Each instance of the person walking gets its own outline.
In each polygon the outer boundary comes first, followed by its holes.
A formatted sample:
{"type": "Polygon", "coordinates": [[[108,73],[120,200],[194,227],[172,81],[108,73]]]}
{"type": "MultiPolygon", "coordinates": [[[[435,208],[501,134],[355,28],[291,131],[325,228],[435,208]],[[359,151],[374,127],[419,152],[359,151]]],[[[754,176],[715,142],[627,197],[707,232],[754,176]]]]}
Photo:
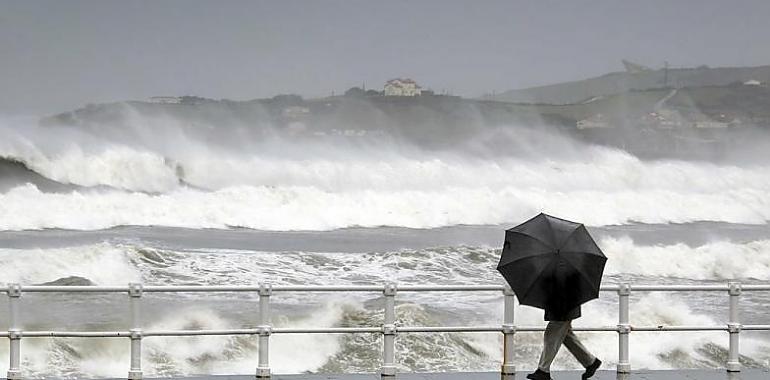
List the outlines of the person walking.
{"type": "Polygon", "coordinates": [[[505,239],[497,268],[517,297],[520,304],[545,309],[544,319],[549,322],[544,333],[544,344],[537,371],[526,376],[530,380],[550,380],[550,366],[560,348],[563,344],[586,369],[582,376],[583,380],[592,377],[601,365],[601,361],[588,351],[572,331],[571,321],[581,316],[580,304],[598,298],[603,272],[607,258],[582,224],[541,213],[523,223],[505,231],[505,239]]]}
{"type": "Polygon", "coordinates": [[[551,380],[550,373],[550,366],[561,346],[563,344],[580,363],[586,370],[582,375],[582,379],[587,379],[593,376],[602,363],[599,359],[594,356],[580,341],[572,330],[571,324],[573,319],[578,319],[581,315],[581,310],[579,306],[565,313],[558,310],[546,309],[544,319],[549,322],[544,333],[544,337],[543,350],[540,357],[538,367],[535,372],[527,375],[526,378],[534,380],[551,380]]]}

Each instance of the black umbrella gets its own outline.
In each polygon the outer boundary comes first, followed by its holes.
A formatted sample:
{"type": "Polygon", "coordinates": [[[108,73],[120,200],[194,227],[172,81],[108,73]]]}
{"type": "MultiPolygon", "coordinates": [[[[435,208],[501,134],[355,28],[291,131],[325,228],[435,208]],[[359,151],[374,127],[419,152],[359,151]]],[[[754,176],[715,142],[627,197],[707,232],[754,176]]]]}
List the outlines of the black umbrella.
{"type": "Polygon", "coordinates": [[[512,288],[521,304],[528,305],[561,313],[565,313],[598,296],[602,274],[607,259],[591,237],[583,225],[541,213],[533,218],[506,231],[505,240],[500,261],[497,268],[512,288]]]}

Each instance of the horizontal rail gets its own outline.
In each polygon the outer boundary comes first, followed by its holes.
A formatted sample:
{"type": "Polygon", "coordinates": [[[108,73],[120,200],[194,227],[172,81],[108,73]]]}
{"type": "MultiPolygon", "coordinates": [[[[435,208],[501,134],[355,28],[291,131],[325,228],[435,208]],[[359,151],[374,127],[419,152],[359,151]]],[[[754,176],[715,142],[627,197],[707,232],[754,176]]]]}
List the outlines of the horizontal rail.
{"type": "Polygon", "coordinates": [[[743,325],[742,328],[743,330],[762,331],[770,331],[770,325],[743,325]]]}
{"type": "Polygon", "coordinates": [[[417,292],[422,291],[503,291],[505,287],[498,285],[410,285],[398,286],[398,291],[401,292],[405,291],[409,292],[413,291],[417,292]]]}
{"type": "Polygon", "coordinates": [[[726,325],[724,326],[689,326],[685,325],[673,326],[636,326],[630,325],[631,331],[645,331],[649,332],[660,331],[729,331],[729,329],[726,325]]]}
{"type": "Polygon", "coordinates": [[[216,336],[239,335],[258,335],[263,330],[259,329],[219,329],[217,330],[167,330],[147,331],[142,333],[142,337],[163,336],[216,336]]]}
{"type": "MultiPolygon", "coordinates": [[[[262,287],[258,285],[231,285],[211,286],[207,285],[159,286],[147,285],[142,288],[144,292],[163,293],[190,292],[259,292],[262,287]]],[[[128,292],[130,287],[124,286],[64,286],[31,285],[19,287],[22,292],[43,293],[115,293],[128,292]]],[[[272,292],[376,292],[383,291],[384,286],[366,285],[332,286],[321,285],[315,286],[279,286],[271,286],[272,292]]],[[[503,291],[505,286],[499,285],[404,285],[397,288],[399,292],[436,292],[451,291],[468,292],[485,291],[503,291]]],[[[729,285],[724,284],[720,285],[632,285],[631,290],[636,291],[729,291],[729,285]]],[[[770,284],[761,284],[753,285],[748,284],[740,286],[743,291],[770,291],[770,284]]],[[[619,290],[619,285],[610,284],[599,287],[601,292],[615,292],[619,290]]]]}
{"type": "MultiPolygon", "coordinates": [[[[19,331],[19,336],[26,338],[30,337],[39,338],[53,337],[58,338],[131,338],[132,331],[19,331]]],[[[217,336],[240,335],[258,335],[266,330],[259,328],[251,328],[249,329],[186,330],[151,330],[141,333],[142,337],[187,336],[217,336]]],[[[502,332],[506,330],[499,326],[398,326],[395,330],[400,333],[427,333],[502,332]]],[[[332,328],[272,328],[269,334],[329,334],[352,333],[382,333],[382,327],[334,327],[332,328]]],[[[707,331],[729,331],[729,326],[692,326],[684,325],[660,326],[630,326],[632,331],[643,332],[649,332],[666,331],[670,332],[707,331]]],[[[616,326],[575,326],[572,331],[583,332],[617,332],[621,329],[616,326]]],[[[511,326],[515,332],[545,332],[545,326],[511,326]]],[[[770,325],[742,325],[741,330],[762,331],[770,331],[770,325]]],[[[1,332],[0,337],[9,337],[8,332],[1,332]]]]}
{"type": "Polygon", "coordinates": [[[329,333],[333,334],[342,333],[382,333],[382,327],[340,327],[338,328],[274,328],[273,333],[281,334],[282,333],[288,334],[303,333],[318,334],[329,333]]]}
{"type": "Polygon", "coordinates": [[[400,326],[396,329],[400,333],[421,333],[444,332],[501,332],[503,329],[499,326],[437,326],[433,327],[427,326],[417,326],[405,327],[400,326]]]}
{"type": "MultiPolygon", "coordinates": [[[[396,373],[395,352],[395,339],[397,334],[410,333],[503,333],[503,363],[500,371],[504,379],[510,379],[516,371],[513,352],[515,333],[546,331],[546,326],[518,326],[514,323],[515,295],[511,287],[494,284],[472,285],[400,285],[395,283],[360,285],[273,285],[265,283],[256,285],[147,285],[132,283],[127,286],[68,286],[7,284],[5,291],[8,297],[9,317],[8,332],[0,332],[0,338],[8,338],[10,347],[7,379],[21,380],[21,338],[130,338],[130,362],[128,379],[142,380],[142,339],[150,337],[219,336],[246,335],[257,336],[259,353],[256,378],[265,380],[270,378],[269,353],[270,336],[276,334],[381,334],[383,345],[380,373],[384,379],[393,379],[396,373]],[[240,292],[259,297],[259,311],[251,328],[196,330],[144,330],[142,326],[141,299],[147,293],[188,293],[240,292]],[[22,295],[27,293],[123,293],[128,295],[130,323],[128,331],[23,331],[19,311],[22,295]],[[270,318],[270,297],[277,292],[376,292],[384,296],[384,322],[377,326],[324,327],[273,327],[270,318]],[[461,326],[402,326],[397,323],[395,303],[396,294],[405,292],[501,292],[503,297],[503,320],[501,325],[461,326]]],[[[724,284],[692,285],[658,285],[608,284],[600,287],[600,291],[616,293],[619,307],[618,324],[609,326],[575,326],[572,330],[580,332],[612,332],[618,334],[618,373],[628,373],[631,369],[629,358],[629,333],[634,332],[678,332],[725,331],[729,333],[729,351],[726,367],[728,372],[740,372],[739,334],[743,331],[770,331],[770,324],[744,325],[740,323],[739,300],[742,293],[750,291],[770,291],[770,284],[745,284],[731,282],[724,284]],[[631,324],[629,304],[632,293],[639,292],[725,292],[729,297],[729,317],[724,325],[666,325],[638,326],[631,324]]]]}
{"type": "Polygon", "coordinates": [[[38,338],[52,337],[57,338],[107,338],[111,337],[116,338],[131,338],[131,331],[22,331],[18,335],[25,338],[31,337],[38,338]]]}
{"type": "Polygon", "coordinates": [[[194,336],[217,335],[257,335],[269,331],[270,334],[315,333],[325,333],[329,334],[348,333],[382,333],[382,327],[339,327],[337,328],[273,328],[269,330],[259,328],[247,329],[202,330],[166,330],[148,331],[142,334],[146,337],[157,336],[194,336]]]}
{"type": "Polygon", "coordinates": [[[768,291],[770,291],[770,284],[766,285],[758,285],[760,284],[754,285],[748,284],[744,284],[740,287],[744,290],[768,291]]]}
{"type": "Polygon", "coordinates": [[[25,293],[29,292],[42,293],[60,292],[73,293],[125,293],[130,289],[126,286],[49,286],[32,285],[30,286],[20,286],[20,290],[25,293]]]}

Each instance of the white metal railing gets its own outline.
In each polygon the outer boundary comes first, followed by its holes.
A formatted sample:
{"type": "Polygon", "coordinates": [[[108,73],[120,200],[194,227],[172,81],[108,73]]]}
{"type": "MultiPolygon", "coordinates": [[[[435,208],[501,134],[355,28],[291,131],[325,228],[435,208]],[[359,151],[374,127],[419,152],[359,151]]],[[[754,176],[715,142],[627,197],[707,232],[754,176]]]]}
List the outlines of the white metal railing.
{"type": "MultiPolygon", "coordinates": [[[[395,352],[395,338],[398,333],[455,332],[501,332],[503,336],[503,354],[501,372],[503,379],[512,379],[516,369],[514,362],[514,337],[516,332],[542,332],[546,328],[537,326],[517,326],[514,321],[515,295],[508,285],[398,285],[394,283],[378,286],[272,286],[266,283],[255,286],[144,286],[136,282],[126,286],[22,286],[18,284],[8,284],[6,291],[9,307],[9,327],[7,333],[0,332],[0,336],[10,339],[8,379],[21,379],[21,339],[40,337],[67,337],[90,338],[121,337],[130,339],[130,360],[128,379],[137,380],[143,377],[141,358],[142,340],[147,337],[241,335],[259,335],[259,350],[256,377],[263,379],[271,377],[269,362],[269,342],[271,334],[305,334],[378,333],[383,335],[381,376],[391,379],[396,375],[395,352]],[[250,292],[259,294],[259,322],[256,328],[208,330],[143,330],[141,326],[141,300],[144,293],[175,293],[180,292],[250,292]],[[22,331],[19,313],[21,293],[127,293],[129,297],[130,325],[128,330],[120,331],[22,331]],[[270,321],[270,298],[274,292],[381,292],[385,298],[384,323],[380,326],[312,328],[273,327],[270,321]],[[396,326],[395,298],[398,292],[456,292],[502,291],[504,296],[503,324],[496,326],[396,326]]],[[[739,299],[743,291],[770,291],[770,284],[754,285],[743,285],[737,282],[730,282],[724,285],[631,285],[626,283],[602,286],[601,291],[618,293],[619,317],[617,326],[574,327],[574,331],[616,332],[618,336],[619,359],[617,365],[618,373],[630,373],[629,340],[631,331],[727,331],[729,335],[729,353],[725,368],[730,372],[740,372],[739,351],[739,337],[742,330],[770,331],[770,325],[741,325],[739,315],[739,299]],[[728,324],[719,326],[693,326],[681,325],[635,326],[630,323],[629,312],[631,290],[644,292],[657,291],[698,291],[711,292],[726,291],[729,296],[728,324]]]]}

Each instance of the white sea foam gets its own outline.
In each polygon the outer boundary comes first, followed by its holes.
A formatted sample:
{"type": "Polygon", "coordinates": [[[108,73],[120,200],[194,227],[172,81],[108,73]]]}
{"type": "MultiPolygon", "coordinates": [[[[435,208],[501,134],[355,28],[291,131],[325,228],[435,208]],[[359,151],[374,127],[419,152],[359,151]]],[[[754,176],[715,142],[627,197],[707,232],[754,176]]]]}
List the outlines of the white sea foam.
{"type": "Polygon", "coordinates": [[[52,128],[0,126],[0,156],[19,160],[41,175],[60,182],[84,186],[106,186],[117,190],[83,190],[62,194],[44,193],[24,183],[0,195],[0,229],[39,229],[43,228],[98,229],[121,225],[158,225],[209,228],[245,227],[268,230],[325,230],[355,226],[396,226],[428,228],[459,224],[492,224],[517,222],[543,211],[596,226],[634,222],[657,223],[678,223],[701,221],[762,224],[770,220],[770,167],[763,163],[741,167],[701,162],[669,161],[644,161],[619,150],[572,143],[571,149],[562,149],[566,139],[540,132],[539,142],[553,155],[498,155],[459,148],[455,151],[431,151],[389,143],[369,145],[322,140],[315,141],[251,140],[224,146],[209,144],[172,119],[155,120],[129,117],[122,140],[99,131],[60,127],[52,128]]]}
{"type": "MultiPolygon", "coordinates": [[[[174,251],[125,243],[102,243],[77,247],[27,250],[0,249],[1,277],[24,283],[37,283],[71,275],[86,277],[101,285],[123,285],[130,280],[154,284],[252,284],[265,281],[275,284],[380,284],[388,282],[437,284],[446,283],[499,283],[500,279],[494,268],[498,255],[494,247],[454,247],[363,253],[263,252],[228,250],[174,251]]],[[[755,241],[742,243],[714,242],[695,247],[679,246],[641,246],[626,238],[604,238],[598,242],[609,258],[607,272],[614,280],[628,273],[637,277],[681,276],[693,279],[732,278],[750,276],[766,280],[770,241],[755,241]],[[735,268],[710,258],[712,252],[740,263],[749,260],[759,263],[753,272],[737,273],[735,268]]],[[[254,337],[211,337],[203,338],[154,338],[145,340],[144,361],[147,374],[162,376],[201,373],[252,373],[259,352],[254,337]]],[[[59,339],[53,342],[38,340],[25,344],[24,359],[32,373],[62,376],[124,376],[128,355],[126,341],[116,340],[59,339]]],[[[366,339],[350,339],[329,335],[271,337],[271,365],[277,373],[293,373],[330,368],[377,370],[377,343],[366,339]],[[336,361],[338,355],[356,357],[346,364],[336,361]],[[297,360],[297,345],[301,346],[303,360],[297,360]]],[[[399,338],[404,370],[497,370],[502,342],[497,334],[415,335],[399,338]],[[428,354],[421,350],[441,345],[430,358],[410,364],[409,358],[428,354]]],[[[277,309],[272,318],[276,326],[323,327],[360,323],[377,324],[382,312],[374,294],[336,296],[281,293],[274,301],[289,308],[290,314],[277,309]]],[[[723,332],[698,333],[635,333],[633,341],[634,368],[713,367],[723,365],[717,351],[726,349],[726,340],[723,332]]],[[[501,323],[501,294],[403,294],[399,295],[399,323],[408,324],[468,323],[491,325],[501,323]]],[[[673,293],[636,294],[631,309],[633,325],[717,325],[724,322],[719,315],[707,315],[694,311],[686,301],[673,293]]],[[[178,307],[173,314],[156,314],[146,319],[148,329],[235,328],[256,323],[252,318],[240,319],[221,307],[190,300],[189,306],[178,307]]],[[[617,307],[612,295],[606,295],[587,304],[577,325],[616,325],[617,307]]],[[[617,360],[616,333],[580,333],[587,346],[611,368],[617,360]]],[[[542,338],[540,334],[517,333],[516,362],[521,368],[534,368],[542,338]]],[[[742,352],[760,363],[768,360],[768,342],[760,338],[742,338],[742,352]]],[[[517,325],[543,325],[541,310],[521,306],[516,315],[517,325]]],[[[578,369],[578,365],[565,351],[557,359],[554,369],[578,369]]],[[[6,345],[0,345],[0,355],[7,352],[6,345]]]]}
{"type": "Polygon", "coordinates": [[[29,135],[17,130],[0,125],[0,157],[6,157],[23,162],[28,168],[49,179],[63,183],[85,186],[106,186],[134,191],[162,192],[174,189],[178,184],[176,169],[165,157],[147,150],[133,148],[125,145],[104,141],[76,130],[64,129],[35,130],[34,134],[29,135]],[[43,135],[46,139],[34,138],[43,135]]]}
{"type": "MultiPolygon", "coordinates": [[[[633,367],[637,369],[716,368],[723,367],[728,343],[725,332],[634,332],[630,347],[633,367]]],[[[658,326],[695,325],[706,326],[723,325],[724,321],[717,315],[706,315],[696,312],[681,299],[670,293],[647,293],[631,302],[631,324],[635,326],[658,326]]],[[[618,361],[618,349],[617,332],[576,332],[578,336],[589,350],[604,362],[603,369],[614,369],[618,361]]],[[[586,304],[582,307],[582,317],[573,322],[573,327],[590,326],[601,326],[614,327],[617,323],[617,301],[601,298],[586,304]]],[[[542,344],[542,333],[526,333],[520,332],[516,334],[517,349],[514,355],[517,368],[536,368],[542,344]]],[[[764,338],[753,336],[743,336],[741,342],[741,353],[761,364],[770,361],[770,343],[764,338]]],[[[468,338],[470,342],[484,351],[491,360],[486,370],[495,370],[494,361],[502,356],[502,342],[499,336],[474,335],[468,338]]],[[[516,324],[522,326],[544,326],[543,311],[532,307],[522,306],[516,310],[516,324]]],[[[561,349],[552,366],[553,370],[582,370],[581,366],[566,349],[561,349]]],[[[495,303],[482,303],[480,308],[490,315],[500,315],[500,305],[495,303]]],[[[491,319],[486,323],[500,323],[491,319]]]]}
{"type": "MultiPolygon", "coordinates": [[[[157,225],[202,228],[246,227],[267,230],[326,230],[355,226],[398,226],[426,228],[460,224],[498,224],[518,222],[542,211],[596,226],[636,222],[679,223],[703,220],[763,224],[770,220],[770,167],[763,163],[741,167],[697,162],[640,160],[621,151],[582,145],[569,155],[558,153],[564,142],[536,138],[552,156],[449,153],[398,146],[352,146],[335,143],[316,144],[246,141],[240,145],[214,146],[188,127],[170,119],[149,120],[128,109],[125,128],[82,130],[60,128],[26,130],[0,127],[0,156],[22,160],[31,170],[56,181],[85,186],[114,187],[48,194],[29,184],[21,184],[0,195],[0,230],[56,228],[94,230],[120,225],[157,225]]],[[[0,281],[30,284],[76,275],[103,285],[123,285],[130,280],[156,284],[253,284],[262,280],[277,284],[428,283],[501,283],[495,270],[497,248],[453,247],[359,254],[209,250],[176,251],[105,242],[87,246],[47,249],[0,249],[0,281]]],[[[684,245],[642,246],[627,238],[606,238],[598,242],[610,259],[605,273],[615,280],[627,275],[711,280],[741,278],[767,279],[770,272],[770,241],[740,242],[717,241],[694,247],[684,245]]],[[[148,374],[253,373],[257,353],[254,338],[147,338],[144,360],[148,374]]],[[[125,340],[41,339],[24,343],[24,366],[37,375],[124,377],[129,354],[125,340]]],[[[634,367],[661,368],[722,365],[701,348],[708,344],[724,349],[724,332],[689,334],[634,333],[633,353],[634,367]]],[[[323,367],[337,353],[380,347],[375,341],[345,342],[337,336],[312,335],[271,337],[271,363],[276,372],[313,371],[323,367]],[[302,361],[297,360],[298,341],[303,346],[302,361]]],[[[435,310],[483,324],[500,324],[500,294],[459,294],[452,297],[399,293],[399,309],[405,321],[432,323],[435,310]]],[[[417,338],[399,339],[402,349],[450,344],[420,370],[497,370],[501,353],[499,335],[462,335],[461,340],[417,338]]],[[[313,320],[276,314],[275,324],[318,327],[347,323],[350,314],[362,313],[368,322],[381,315],[370,295],[350,295],[345,300],[282,295],[280,302],[291,307],[314,308],[313,320]]],[[[633,301],[632,323],[643,325],[668,324],[719,324],[719,320],[699,314],[673,294],[650,294],[633,301]]],[[[153,328],[224,328],[240,322],[219,310],[205,305],[147,322],[153,328]]],[[[616,325],[616,304],[602,299],[587,304],[580,323],[616,325]]],[[[617,358],[616,337],[613,333],[584,333],[586,344],[610,366],[617,358]]],[[[534,367],[542,337],[537,334],[517,334],[517,360],[521,367],[534,367]]],[[[768,361],[768,341],[742,339],[742,352],[759,361],[768,361]]],[[[524,307],[517,311],[517,324],[542,325],[542,312],[524,307]]],[[[556,361],[556,368],[578,368],[564,352],[556,361]]],[[[376,369],[376,356],[362,356],[361,368],[376,369]]],[[[0,346],[0,355],[7,358],[7,344],[0,346]]],[[[6,370],[6,361],[0,361],[0,373],[6,370]]]]}
{"type": "MultiPolygon", "coordinates": [[[[406,283],[461,284],[496,283],[501,279],[495,270],[499,256],[497,247],[444,247],[388,252],[340,253],[287,252],[262,252],[231,250],[175,251],[138,246],[126,243],[106,243],[60,248],[36,249],[18,249],[0,248],[0,276],[3,282],[42,283],[69,276],[80,276],[101,285],[123,285],[132,280],[161,285],[178,281],[201,284],[253,284],[266,279],[275,284],[338,284],[402,282],[406,283]]],[[[716,241],[693,247],[684,244],[658,245],[638,245],[629,238],[602,238],[597,242],[608,258],[605,274],[613,276],[631,275],[708,280],[753,279],[770,280],[770,240],[760,240],[742,242],[716,241]]],[[[463,296],[459,295],[453,302],[462,301],[463,296]]]]}
{"type": "Polygon", "coordinates": [[[385,190],[373,189],[332,192],[313,187],[289,186],[239,186],[208,192],[184,188],[157,195],[111,191],[76,191],[61,194],[43,193],[29,183],[0,194],[0,229],[7,230],[54,228],[91,230],[121,225],[156,225],[197,228],[224,228],[236,226],[265,230],[327,230],[356,226],[399,226],[417,228],[431,228],[461,224],[500,224],[524,220],[540,211],[547,212],[595,226],[621,224],[632,222],[659,223],[705,221],[763,224],[770,220],[770,195],[766,189],[740,188],[711,193],[675,191],[662,189],[609,191],[524,188],[513,185],[501,187],[449,187],[439,190],[385,190]]]}
{"type": "MultiPolygon", "coordinates": [[[[147,376],[189,375],[202,373],[219,374],[252,374],[258,355],[256,337],[196,337],[192,338],[153,338],[144,340],[143,367],[147,376]]],[[[39,340],[26,342],[23,352],[25,371],[31,376],[96,377],[120,377],[125,375],[128,361],[128,343],[122,340],[67,339],[39,340]]],[[[499,334],[406,334],[397,339],[400,369],[407,371],[494,371],[498,369],[502,344],[499,334]]],[[[317,370],[331,360],[345,371],[376,371],[379,364],[379,345],[377,341],[346,339],[342,336],[313,334],[308,336],[276,335],[271,338],[271,366],[275,373],[298,373],[317,370]],[[346,355],[342,362],[337,364],[336,353],[346,355]]],[[[695,367],[711,368],[721,366],[727,340],[723,332],[675,333],[634,332],[632,346],[633,368],[669,369],[695,367]]],[[[721,323],[716,319],[695,313],[680,300],[664,294],[650,294],[632,303],[632,325],[713,325],[721,323]]],[[[218,311],[203,308],[181,309],[175,316],[167,317],[149,324],[149,329],[232,328],[237,323],[222,316],[218,311]]],[[[353,307],[366,316],[382,313],[376,310],[365,311],[359,306],[330,302],[320,309],[313,311],[313,318],[290,321],[273,320],[277,326],[310,327],[327,327],[341,322],[346,308],[353,307]]],[[[617,337],[615,333],[578,333],[586,346],[605,362],[605,368],[612,369],[617,362],[617,337]]],[[[543,336],[538,333],[517,333],[515,359],[518,368],[535,368],[543,336]]],[[[615,326],[617,316],[604,304],[593,302],[583,307],[583,316],[574,326],[589,325],[615,326]]],[[[399,322],[411,325],[437,322],[422,305],[404,304],[397,307],[399,322]]],[[[768,341],[747,336],[742,338],[742,354],[760,363],[768,360],[768,341]]],[[[541,310],[521,306],[516,315],[517,324],[527,326],[543,325],[541,310]]],[[[477,309],[486,324],[498,324],[499,304],[490,303],[477,309]]],[[[579,364],[563,349],[553,365],[553,370],[580,369],[579,364]]],[[[0,355],[7,356],[7,345],[1,345],[0,355]]],[[[6,362],[0,362],[0,370],[7,370],[6,362]]]]}
{"type": "Polygon", "coordinates": [[[51,281],[70,276],[76,276],[88,279],[100,285],[123,285],[140,279],[140,273],[133,264],[123,248],[109,244],[108,243],[61,248],[43,249],[14,249],[0,248],[0,282],[30,284],[38,284],[51,281]]]}
{"type": "Polygon", "coordinates": [[[608,257],[606,273],[626,273],[703,280],[717,280],[741,278],[750,278],[766,280],[770,279],[770,241],[762,240],[740,243],[725,241],[717,241],[694,247],[680,243],[670,245],[638,246],[629,238],[611,239],[613,238],[602,239],[599,245],[608,257]]]}
{"type": "MultiPolygon", "coordinates": [[[[253,374],[258,360],[258,345],[256,336],[215,336],[211,337],[157,337],[143,340],[143,369],[146,376],[163,376],[209,374],[253,374]]],[[[124,339],[81,339],[59,338],[50,340],[36,339],[25,342],[22,354],[25,374],[34,377],[50,376],[71,378],[94,377],[120,378],[126,375],[129,358],[129,346],[124,339]]],[[[300,373],[317,370],[339,349],[338,335],[313,334],[309,335],[277,335],[272,337],[270,344],[272,370],[276,373],[300,373]]],[[[176,313],[151,322],[145,328],[149,330],[218,329],[235,328],[238,322],[225,318],[217,310],[195,307],[181,309],[176,313]]],[[[312,318],[295,319],[290,321],[273,320],[274,325],[279,327],[288,323],[293,327],[329,327],[340,320],[344,307],[341,303],[330,302],[314,312],[312,318]]],[[[8,344],[0,346],[0,356],[8,356],[8,344]]],[[[7,371],[7,360],[0,363],[0,371],[7,371]]]]}

